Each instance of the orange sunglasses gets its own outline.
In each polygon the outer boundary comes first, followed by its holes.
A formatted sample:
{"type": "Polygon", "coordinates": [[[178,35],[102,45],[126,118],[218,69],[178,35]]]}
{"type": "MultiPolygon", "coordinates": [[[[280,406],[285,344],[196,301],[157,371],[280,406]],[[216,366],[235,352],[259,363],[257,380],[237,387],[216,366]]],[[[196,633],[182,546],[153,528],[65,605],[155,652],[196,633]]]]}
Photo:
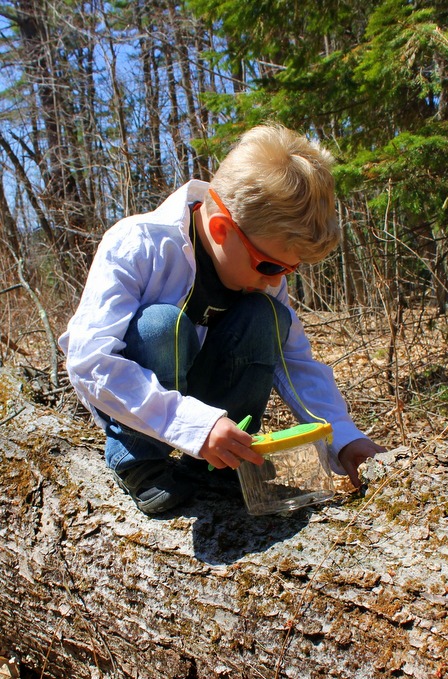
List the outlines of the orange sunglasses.
{"type": "Polygon", "coordinates": [[[217,205],[221,211],[229,220],[232,227],[235,231],[249,254],[251,263],[251,268],[256,271],[265,276],[274,276],[282,274],[288,274],[294,272],[301,262],[294,265],[290,265],[275,259],[269,257],[257,249],[251,242],[233,219],[229,211],[225,206],[214,189],[209,188],[209,192],[213,200],[217,205]]]}

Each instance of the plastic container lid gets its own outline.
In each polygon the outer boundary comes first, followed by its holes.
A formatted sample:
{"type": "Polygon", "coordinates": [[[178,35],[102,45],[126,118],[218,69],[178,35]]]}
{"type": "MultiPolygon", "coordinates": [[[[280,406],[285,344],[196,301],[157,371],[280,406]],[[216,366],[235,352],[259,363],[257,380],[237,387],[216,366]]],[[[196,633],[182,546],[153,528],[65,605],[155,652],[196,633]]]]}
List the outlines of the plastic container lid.
{"type": "Polygon", "coordinates": [[[254,441],[251,446],[257,453],[263,455],[287,449],[316,441],[323,438],[327,438],[331,440],[332,432],[332,426],[328,423],[309,423],[307,424],[300,424],[284,430],[276,432],[270,432],[266,434],[254,436],[254,441]]]}

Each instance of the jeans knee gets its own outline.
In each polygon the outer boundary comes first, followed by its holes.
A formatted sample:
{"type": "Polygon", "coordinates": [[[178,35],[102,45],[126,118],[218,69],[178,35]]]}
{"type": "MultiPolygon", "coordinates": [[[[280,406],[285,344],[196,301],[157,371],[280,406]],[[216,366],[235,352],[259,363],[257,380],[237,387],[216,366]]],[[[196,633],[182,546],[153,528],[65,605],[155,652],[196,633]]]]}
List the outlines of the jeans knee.
{"type": "MultiPolygon", "coordinates": [[[[195,328],[186,315],[182,314],[180,318],[181,311],[178,307],[168,304],[159,304],[155,305],[149,304],[139,308],[134,316],[131,320],[127,331],[124,340],[130,348],[137,345],[141,346],[150,343],[152,347],[164,347],[174,342],[177,335],[188,343],[197,339],[195,328]]],[[[128,348],[124,351],[127,355],[128,348]]]]}
{"type": "Polygon", "coordinates": [[[148,304],[140,307],[131,320],[126,334],[124,338],[126,342],[133,341],[137,338],[140,342],[149,339],[153,342],[165,342],[168,338],[173,336],[180,310],[173,305],[166,304],[154,305],[148,304]]]}
{"type": "Polygon", "coordinates": [[[130,323],[124,339],[127,347],[122,351],[125,357],[136,362],[143,367],[152,370],[165,388],[172,388],[180,381],[183,389],[185,385],[185,377],[200,347],[198,337],[194,326],[185,314],[180,315],[181,311],[177,306],[166,304],[146,305],[139,308],[130,323]]]}
{"type": "Polygon", "coordinates": [[[253,319],[254,326],[259,335],[260,339],[264,336],[273,334],[282,345],[286,342],[289,332],[292,320],[289,309],[283,304],[276,299],[265,293],[252,293],[245,298],[248,302],[247,319],[253,319]]]}

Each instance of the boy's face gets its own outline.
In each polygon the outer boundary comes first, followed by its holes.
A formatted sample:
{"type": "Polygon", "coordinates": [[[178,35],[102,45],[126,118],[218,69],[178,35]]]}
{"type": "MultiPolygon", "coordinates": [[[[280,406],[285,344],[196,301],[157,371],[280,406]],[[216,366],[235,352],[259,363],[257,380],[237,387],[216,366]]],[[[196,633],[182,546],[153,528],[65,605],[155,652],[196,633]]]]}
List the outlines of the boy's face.
{"type": "Polygon", "coordinates": [[[266,237],[259,237],[251,236],[250,242],[258,257],[258,267],[262,270],[269,270],[269,266],[263,267],[260,262],[270,262],[274,260],[279,263],[283,263],[287,267],[287,271],[273,275],[267,275],[257,270],[253,254],[247,248],[236,232],[231,228],[226,232],[226,237],[217,253],[216,270],[223,284],[228,288],[234,290],[260,291],[264,290],[269,286],[277,287],[280,283],[283,276],[295,269],[298,265],[297,257],[293,251],[287,249],[284,242],[266,237]]]}
{"type": "Polygon", "coordinates": [[[208,223],[215,257],[215,267],[223,284],[230,289],[237,290],[263,290],[270,285],[276,287],[280,284],[282,276],[295,271],[300,262],[293,252],[287,249],[284,241],[270,237],[253,236],[249,239],[234,220],[217,193],[210,187],[209,192],[216,205],[220,208],[220,212],[211,215],[208,223]]]}

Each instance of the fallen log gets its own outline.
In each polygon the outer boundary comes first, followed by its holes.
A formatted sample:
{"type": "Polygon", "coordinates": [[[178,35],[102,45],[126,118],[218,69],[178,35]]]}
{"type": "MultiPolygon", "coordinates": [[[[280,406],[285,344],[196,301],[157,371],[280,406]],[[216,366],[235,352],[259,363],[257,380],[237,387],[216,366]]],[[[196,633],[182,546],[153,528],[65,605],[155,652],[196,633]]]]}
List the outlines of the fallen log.
{"type": "Polygon", "coordinates": [[[448,677],[448,482],[448,457],[445,442],[436,440],[417,454],[403,447],[383,456],[383,462],[367,465],[364,472],[368,485],[365,493],[340,492],[331,503],[282,516],[250,517],[240,500],[206,489],[193,502],[161,518],[145,518],[114,483],[102,459],[102,435],[68,417],[33,403],[16,375],[4,369],[0,373],[0,566],[0,645],[43,678],[166,679],[284,679],[410,677],[421,679],[448,677]]]}

